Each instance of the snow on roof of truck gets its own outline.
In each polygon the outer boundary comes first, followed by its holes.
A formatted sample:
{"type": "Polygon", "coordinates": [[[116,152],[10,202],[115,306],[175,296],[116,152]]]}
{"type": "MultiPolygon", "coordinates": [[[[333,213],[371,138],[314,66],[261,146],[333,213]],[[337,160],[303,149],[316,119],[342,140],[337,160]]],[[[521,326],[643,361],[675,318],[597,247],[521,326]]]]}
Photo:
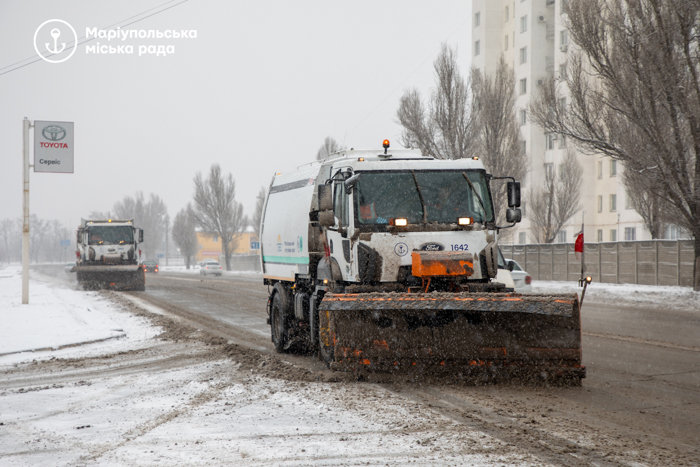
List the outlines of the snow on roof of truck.
{"type": "Polygon", "coordinates": [[[127,224],[131,225],[135,221],[132,219],[127,219],[129,220],[123,219],[82,219],[81,222],[82,226],[86,226],[98,224],[127,224]]]}
{"type": "Polygon", "coordinates": [[[319,173],[323,167],[330,168],[348,167],[355,171],[409,170],[415,169],[428,170],[445,170],[484,169],[483,163],[476,157],[446,160],[423,156],[420,151],[412,149],[390,150],[385,154],[380,150],[361,150],[349,149],[335,153],[320,161],[316,160],[300,166],[295,170],[284,172],[276,172],[271,185],[277,187],[282,185],[297,188],[314,184],[319,173]]]}

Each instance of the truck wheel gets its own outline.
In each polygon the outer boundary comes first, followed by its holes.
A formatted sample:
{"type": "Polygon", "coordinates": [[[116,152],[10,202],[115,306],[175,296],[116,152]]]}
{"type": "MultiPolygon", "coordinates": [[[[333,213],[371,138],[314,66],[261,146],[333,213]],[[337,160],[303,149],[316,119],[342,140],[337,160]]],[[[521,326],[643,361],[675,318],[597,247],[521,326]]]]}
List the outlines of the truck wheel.
{"type": "Polygon", "coordinates": [[[289,299],[288,293],[282,285],[276,284],[273,291],[273,295],[271,307],[271,337],[276,351],[280,353],[284,351],[288,341],[288,321],[289,299]]]}

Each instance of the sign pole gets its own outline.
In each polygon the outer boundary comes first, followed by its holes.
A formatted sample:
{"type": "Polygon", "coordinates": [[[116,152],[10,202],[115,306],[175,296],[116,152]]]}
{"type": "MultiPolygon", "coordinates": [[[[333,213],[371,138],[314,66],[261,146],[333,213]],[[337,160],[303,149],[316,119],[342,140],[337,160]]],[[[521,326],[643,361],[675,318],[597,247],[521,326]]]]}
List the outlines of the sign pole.
{"type": "Polygon", "coordinates": [[[29,210],[29,132],[32,125],[26,116],[23,121],[23,222],[22,245],[22,304],[28,304],[29,300],[29,284],[30,230],[29,219],[30,217],[29,210]]]}

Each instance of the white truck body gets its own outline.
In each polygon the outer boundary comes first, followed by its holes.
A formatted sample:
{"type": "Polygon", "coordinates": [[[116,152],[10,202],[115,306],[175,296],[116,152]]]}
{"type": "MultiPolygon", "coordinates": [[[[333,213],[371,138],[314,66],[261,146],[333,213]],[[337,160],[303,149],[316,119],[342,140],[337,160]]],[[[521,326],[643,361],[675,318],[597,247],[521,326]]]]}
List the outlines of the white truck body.
{"type": "MultiPolygon", "coordinates": [[[[416,150],[392,151],[391,157],[384,158],[371,151],[347,151],[330,160],[314,162],[303,166],[293,172],[275,174],[271,183],[261,224],[261,258],[264,277],[270,280],[295,281],[298,276],[307,276],[314,259],[309,250],[309,240],[314,247],[311,253],[320,251],[320,246],[314,237],[318,235],[309,225],[309,212],[315,210],[317,188],[339,170],[360,174],[371,172],[377,173],[411,171],[484,171],[483,163],[479,159],[438,160],[422,157],[416,150]]],[[[374,232],[370,235],[360,235],[351,219],[355,218],[356,204],[351,202],[348,206],[346,235],[331,231],[327,232],[328,245],[331,249],[342,248],[349,254],[332,253],[339,266],[343,281],[354,283],[362,281],[358,257],[358,246],[363,244],[379,252],[394,252],[382,255],[380,282],[396,282],[399,267],[411,267],[411,251],[430,247],[446,251],[481,252],[489,242],[495,242],[497,233],[495,227],[484,230],[484,225],[473,225],[473,230],[463,229],[449,229],[428,231],[424,229],[381,231],[374,232]]],[[[476,268],[471,279],[481,280],[485,278],[480,268],[476,268]]]]}
{"type": "Polygon", "coordinates": [[[145,286],[145,281],[142,263],[143,259],[140,244],[143,240],[143,231],[135,227],[133,220],[99,219],[82,219],[76,237],[76,269],[78,282],[85,288],[97,288],[105,286],[139,290],[143,290],[145,286]]]}

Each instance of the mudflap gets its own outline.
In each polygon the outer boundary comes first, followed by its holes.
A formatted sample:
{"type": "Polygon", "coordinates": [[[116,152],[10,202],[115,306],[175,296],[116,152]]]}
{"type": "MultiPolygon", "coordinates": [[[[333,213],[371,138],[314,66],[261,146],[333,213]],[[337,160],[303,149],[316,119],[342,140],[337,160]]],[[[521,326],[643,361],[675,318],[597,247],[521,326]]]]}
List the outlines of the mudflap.
{"type": "Polygon", "coordinates": [[[580,314],[577,295],[524,295],[501,293],[366,293],[362,294],[326,294],[319,307],[320,342],[332,350],[331,368],[355,371],[383,371],[398,372],[435,370],[448,372],[540,375],[546,379],[557,378],[579,380],[585,376],[585,369],[581,364],[581,337],[580,314]]]}

